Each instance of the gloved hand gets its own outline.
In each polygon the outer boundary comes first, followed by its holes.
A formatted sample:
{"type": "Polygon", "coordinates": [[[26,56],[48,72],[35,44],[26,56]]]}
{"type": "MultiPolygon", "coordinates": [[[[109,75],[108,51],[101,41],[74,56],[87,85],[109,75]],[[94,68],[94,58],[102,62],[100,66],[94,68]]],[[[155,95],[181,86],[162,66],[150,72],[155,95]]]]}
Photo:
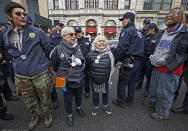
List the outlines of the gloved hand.
{"type": "Polygon", "coordinates": [[[80,59],[78,58],[75,59],[76,66],[80,66],[82,63],[80,59]]]}

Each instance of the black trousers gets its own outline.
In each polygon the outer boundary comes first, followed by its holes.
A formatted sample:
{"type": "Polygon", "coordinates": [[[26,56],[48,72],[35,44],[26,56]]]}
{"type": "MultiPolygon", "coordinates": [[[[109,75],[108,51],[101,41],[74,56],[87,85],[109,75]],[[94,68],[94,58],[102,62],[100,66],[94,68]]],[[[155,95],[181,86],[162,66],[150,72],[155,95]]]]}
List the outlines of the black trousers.
{"type": "Polygon", "coordinates": [[[71,115],[72,113],[72,98],[74,94],[75,98],[75,101],[76,107],[80,107],[81,106],[81,102],[83,91],[83,86],[82,86],[78,88],[73,88],[67,87],[67,91],[65,92],[64,93],[64,105],[67,115],[71,115]]]}

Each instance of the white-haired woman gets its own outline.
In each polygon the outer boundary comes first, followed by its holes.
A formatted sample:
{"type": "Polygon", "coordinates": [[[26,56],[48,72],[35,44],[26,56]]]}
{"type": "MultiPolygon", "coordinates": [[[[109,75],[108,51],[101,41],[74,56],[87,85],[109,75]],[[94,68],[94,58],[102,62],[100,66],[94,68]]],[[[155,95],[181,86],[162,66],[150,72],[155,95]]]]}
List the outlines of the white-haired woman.
{"type": "Polygon", "coordinates": [[[104,111],[105,110],[107,114],[111,114],[111,111],[108,105],[108,101],[109,89],[110,79],[114,69],[114,58],[112,54],[108,45],[108,41],[105,36],[101,36],[101,35],[96,37],[92,45],[91,51],[87,54],[86,59],[86,68],[87,68],[90,80],[91,87],[93,92],[93,102],[94,108],[93,106],[92,114],[93,116],[97,114],[97,110],[99,107],[99,93],[102,93],[102,99],[104,107],[104,111]]]}
{"type": "Polygon", "coordinates": [[[60,44],[55,47],[51,54],[51,59],[53,68],[56,73],[57,71],[58,76],[61,77],[67,77],[66,82],[66,91],[64,91],[64,104],[65,108],[68,118],[68,124],[69,126],[73,126],[72,112],[72,96],[75,95],[75,98],[76,110],[79,114],[79,115],[83,117],[84,116],[84,112],[81,108],[81,99],[83,91],[84,77],[85,60],[81,52],[80,48],[75,41],[76,41],[74,29],[70,27],[66,27],[62,29],[61,34],[63,39],[61,40],[60,44]]]}

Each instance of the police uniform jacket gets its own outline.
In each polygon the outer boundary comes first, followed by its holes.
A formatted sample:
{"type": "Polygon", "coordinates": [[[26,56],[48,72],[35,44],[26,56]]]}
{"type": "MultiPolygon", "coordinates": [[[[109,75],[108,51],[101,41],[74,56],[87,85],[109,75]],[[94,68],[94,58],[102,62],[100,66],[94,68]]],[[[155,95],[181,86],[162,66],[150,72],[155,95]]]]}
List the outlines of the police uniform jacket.
{"type": "Polygon", "coordinates": [[[8,37],[10,32],[13,28],[13,26],[11,24],[4,34],[3,37],[4,46],[13,59],[13,68],[16,76],[17,75],[27,77],[32,77],[41,73],[47,70],[49,67],[48,57],[50,53],[53,48],[48,37],[41,29],[28,25],[28,23],[27,23],[24,28],[22,40],[22,47],[21,51],[10,43],[8,37]]]}
{"type": "Polygon", "coordinates": [[[53,42],[52,43],[54,46],[59,45],[59,44],[62,38],[60,33],[59,35],[57,32],[58,31],[55,31],[51,33],[49,37],[51,38],[49,39],[53,42]]]}
{"type": "Polygon", "coordinates": [[[69,44],[63,39],[62,39],[59,45],[56,46],[52,52],[50,57],[52,62],[52,66],[55,72],[57,72],[57,75],[61,77],[67,77],[68,71],[70,69],[72,61],[72,55],[76,55],[77,56],[75,57],[80,59],[82,64],[81,65],[72,67],[72,69],[68,77],[67,82],[67,86],[73,88],[78,88],[84,84],[84,73],[85,63],[85,59],[82,54],[80,48],[78,44],[76,47],[73,47],[69,44]]]}
{"type": "Polygon", "coordinates": [[[131,56],[144,57],[144,41],[143,37],[141,33],[137,31],[133,22],[130,23],[124,28],[120,34],[118,46],[115,52],[115,57],[116,61],[124,61],[125,58],[126,60],[126,58],[131,56]]]}
{"type": "Polygon", "coordinates": [[[148,35],[146,36],[144,42],[144,54],[145,58],[149,59],[149,56],[153,54],[154,51],[156,46],[156,42],[158,37],[158,34],[154,33],[156,34],[148,35]]]}
{"type": "Polygon", "coordinates": [[[108,81],[110,75],[111,67],[111,61],[109,55],[107,54],[102,55],[100,59],[96,58],[99,56],[99,52],[93,51],[92,51],[88,53],[86,57],[86,68],[88,72],[89,76],[93,81],[95,83],[100,84],[105,82],[108,81]]]}
{"type": "Polygon", "coordinates": [[[82,38],[78,39],[77,38],[77,42],[81,49],[83,56],[86,57],[86,54],[90,51],[91,45],[91,44],[88,38],[87,38],[83,36],[82,38]]]}

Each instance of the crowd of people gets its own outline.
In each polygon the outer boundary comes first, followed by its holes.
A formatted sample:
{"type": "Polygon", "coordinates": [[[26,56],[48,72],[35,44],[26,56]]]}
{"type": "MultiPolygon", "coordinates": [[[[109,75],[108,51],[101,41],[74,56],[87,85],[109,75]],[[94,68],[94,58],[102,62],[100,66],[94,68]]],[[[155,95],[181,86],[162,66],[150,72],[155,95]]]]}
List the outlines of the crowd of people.
{"type": "MultiPolygon", "coordinates": [[[[85,114],[82,106],[82,97],[83,91],[86,98],[90,96],[90,89],[92,92],[92,97],[93,107],[91,113],[93,116],[97,115],[99,106],[99,95],[102,94],[102,98],[103,108],[108,116],[112,113],[108,103],[111,80],[115,67],[119,68],[119,76],[117,88],[117,98],[112,99],[112,103],[116,106],[123,108],[126,106],[134,106],[134,101],[135,89],[141,89],[143,85],[143,79],[146,75],[146,81],[144,96],[149,98],[142,105],[155,108],[155,112],[150,114],[151,118],[157,120],[167,120],[169,117],[169,113],[171,106],[177,95],[183,79],[188,85],[188,73],[186,61],[188,50],[188,14],[185,15],[183,9],[179,7],[171,9],[165,18],[164,23],[168,27],[159,33],[156,23],[152,23],[150,19],[145,19],[143,23],[143,29],[138,31],[135,25],[135,14],[131,12],[126,12],[120,20],[123,28],[120,34],[119,41],[116,49],[112,52],[107,38],[102,35],[98,35],[91,44],[87,37],[83,36],[82,29],[80,26],[70,27],[66,27],[60,22],[56,23],[52,28],[52,32],[48,35],[39,28],[34,27],[31,18],[27,15],[23,6],[15,2],[10,2],[5,6],[4,11],[9,22],[8,24],[0,23],[0,119],[5,120],[11,120],[15,117],[6,111],[7,108],[3,96],[7,100],[18,101],[19,97],[14,95],[7,81],[9,78],[16,86],[17,95],[21,95],[23,100],[29,111],[31,118],[28,129],[33,131],[43,114],[46,128],[50,128],[53,122],[52,111],[57,108],[59,104],[56,89],[64,92],[64,105],[67,116],[67,125],[74,126],[72,110],[72,97],[75,97],[76,112],[83,118],[85,114]]],[[[188,113],[188,94],[187,92],[182,107],[171,109],[175,113],[188,113]]]]}

